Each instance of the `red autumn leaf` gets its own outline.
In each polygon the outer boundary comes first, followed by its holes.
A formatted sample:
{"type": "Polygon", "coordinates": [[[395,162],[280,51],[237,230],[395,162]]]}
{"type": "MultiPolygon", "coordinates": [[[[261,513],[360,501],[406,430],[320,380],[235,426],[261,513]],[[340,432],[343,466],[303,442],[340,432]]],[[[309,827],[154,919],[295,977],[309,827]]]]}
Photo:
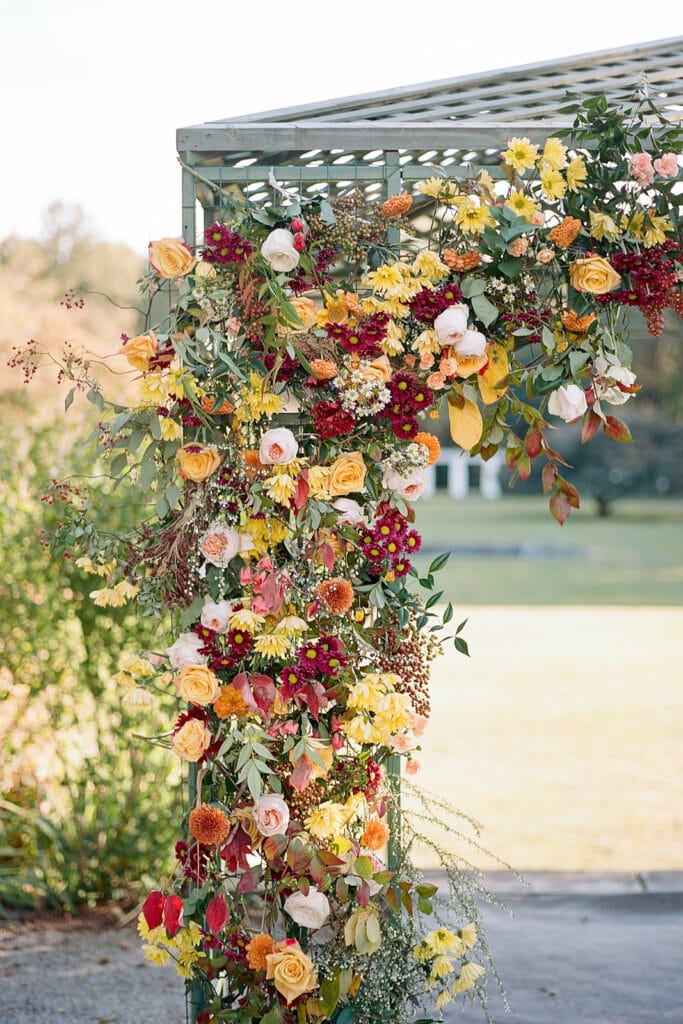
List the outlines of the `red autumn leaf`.
{"type": "Polygon", "coordinates": [[[237,888],[237,893],[241,895],[250,893],[256,891],[262,876],[261,867],[252,867],[241,874],[237,888]]]}
{"type": "Polygon", "coordinates": [[[294,497],[294,504],[296,509],[299,510],[305,506],[310,490],[305,470],[299,477],[297,481],[296,491],[294,497]]]}
{"type": "Polygon", "coordinates": [[[571,507],[576,509],[580,508],[580,496],[578,490],[564,479],[558,478],[558,487],[567,499],[571,507]]]}
{"type": "Polygon", "coordinates": [[[290,775],[288,781],[291,786],[299,792],[304,791],[310,782],[312,771],[312,762],[305,753],[296,763],[294,769],[290,775]]]}
{"type": "Polygon", "coordinates": [[[558,491],[553,494],[550,500],[549,505],[551,513],[556,520],[560,525],[564,524],[570,513],[571,509],[570,502],[562,492],[558,491]]]}
{"type": "Polygon", "coordinates": [[[582,443],[587,443],[595,434],[599,428],[603,420],[591,409],[585,414],[582,427],[582,443]]]}
{"type": "Polygon", "coordinates": [[[182,926],[183,916],[183,904],[181,898],[174,893],[166,897],[163,913],[163,921],[167,932],[170,936],[174,936],[182,926]]]}
{"type": "Polygon", "coordinates": [[[206,922],[212,934],[216,935],[224,929],[230,918],[230,915],[227,902],[223,894],[218,894],[211,899],[206,910],[206,922]]]}
{"type": "Polygon", "coordinates": [[[557,477],[557,467],[552,463],[547,463],[542,472],[542,481],[543,493],[547,494],[552,490],[556,483],[557,477]]]}
{"type": "Polygon", "coordinates": [[[530,429],[525,436],[524,445],[526,451],[528,455],[532,460],[539,455],[542,449],[543,441],[543,436],[539,430],[535,429],[530,429]]]}
{"type": "Polygon", "coordinates": [[[320,557],[324,565],[329,572],[333,571],[335,560],[335,552],[333,546],[328,542],[324,542],[320,548],[320,557]]]}
{"type": "Polygon", "coordinates": [[[161,891],[156,890],[149,893],[142,906],[142,913],[149,928],[153,929],[162,924],[165,898],[161,891]]]}
{"type": "Polygon", "coordinates": [[[528,454],[525,451],[522,455],[521,453],[516,463],[516,468],[522,480],[526,480],[530,476],[531,470],[531,460],[528,454]]]}
{"type": "Polygon", "coordinates": [[[505,457],[506,463],[509,469],[513,470],[515,467],[521,451],[517,448],[512,447],[508,447],[505,453],[505,457]]]}
{"type": "Polygon", "coordinates": [[[220,856],[225,862],[229,874],[235,874],[239,871],[247,870],[249,866],[247,856],[253,852],[252,842],[250,836],[239,822],[233,829],[227,842],[220,852],[220,856]]]}
{"type": "Polygon", "coordinates": [[[605,434],[612,439],[619,442],[632,442],[632,436],[628,427],[624,422],[616,417],[611,416],[607,416],[604,428],[605,434]]]}

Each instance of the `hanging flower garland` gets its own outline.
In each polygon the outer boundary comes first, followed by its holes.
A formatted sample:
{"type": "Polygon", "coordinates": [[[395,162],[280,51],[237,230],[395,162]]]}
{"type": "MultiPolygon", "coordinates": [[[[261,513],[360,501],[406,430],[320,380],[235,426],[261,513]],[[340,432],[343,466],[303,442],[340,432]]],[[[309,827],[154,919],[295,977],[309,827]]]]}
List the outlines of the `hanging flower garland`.
{"type": "MultiPolygon", "coordinates": [[[[152,243],[143,292],[169,302],[164,316],[120,349],[139,379],[139,401],[99,426],[100,450],[110,473],[148,501],[149,515],[132,537],[108,538],[79,508],[60,528],[55,547],[74,546],[82,567],[104,579],[91,596],[98,605],[116,607],[133,600],[149,615],[173,609],[179,625],[163,660],[128,655],[124,667],[127,704],[141,708],[171,688],[181,707],[165,741],[193,769],[194,799],[179,827],[176,877],[146,897],[139,922],[146,956],[160,964],[172,957],[199,994],[198,1022],[302,1024],[308,1019],[345,1024],[405,1019],[405,1006],[440,1009],[462,992],[482,994],[484,952],[469,900],[454,900],[459,924],[432,917],[436,890],[411,869],[392,811],[397,795],[386,766],[400,760],[408,777],[420,768],[416,756],[429,716],[428,665],[448,641],[467,651],[450,603],[441,612],[434,577],[448,556],[438,556],[421,576],[411,562],[421,545],[412,509],[441,450],[429,426],[445,397],[454,442],[487,458],[504,446],[508,464],[525,477],[537,457],[544,457],[543,488],[560,523],[580,501],[548,439],[549,417],[582,421],[585,440],[600,429],[620,441],[629,430],[612,412],[638,391],[622,337],[623,308],[638,304],[657,334],[664,306],[682,311],[680,231],[675,191],[681,134],[651,108],[615,112],[600,98],[575,106],[576,124],[565,140],[550,137],[542,147],[514,137],[502,155],[503,183],[481,170],[460,181],[437,176],[379,205],[355,193],[327,202],[282,193],[278,203],[262,208],[224,198],[224,215],[207,229],[199,252],[172,238],[152,243]],[[432,217],[428,237],[415,238],[415,209],[432,217]],[[386,248],[387,229],[401,231],[401,247],[386,248]]],[[[101,406],[105,402],[92,381],[75,380],[101,406]]]]}

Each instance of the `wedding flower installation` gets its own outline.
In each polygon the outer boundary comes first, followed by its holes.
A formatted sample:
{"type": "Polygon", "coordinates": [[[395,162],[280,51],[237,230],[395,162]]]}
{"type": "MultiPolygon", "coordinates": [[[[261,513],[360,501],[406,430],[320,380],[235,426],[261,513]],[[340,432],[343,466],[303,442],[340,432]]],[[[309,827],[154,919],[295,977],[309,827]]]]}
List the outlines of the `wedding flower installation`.
{"type": "MultiPolygon", "coordinates": [[[[447,642],[468,651],[451,604],[444,606],[434,578],[448,556],[438,556],[422,574],[411,564],[422,543],[413,509],[441,447],[430,426],[445,406],[454,444],[487,460],[501,447],[512,470],[526,478],[537,459],[553,516],[562,524],[580,499],[550,438],[554,421],[580,421],[586,442],[599,430],[618,441],[629,440],[628,428],[614,412],[638,391],[626,341],[625,310],[638,306],[656,336],[666,307],[683,312],[678,179],[682,135],[648,102],[618,110],[601,97],[571,104],[576,124],[563,138],[511,138],[501,157],[502,178],[474,168],[458,179],[437,174],[380,203],[355,190],[334,198],[314,198],[277,187],[272,202],[257,205],[222,194],[220,214],[197,247],[172,237],[152,242],[143,290],[156,314],[136,337],[124,337],[119,354],[139,382],[135,406],[113,407],[96,432],[105,471],[145,508],[136,532],[116,537],[88,518],[87,503],[77,502],[52,541],[102,581],[90,597],[105,608],[136,602],[143,614],[173,613],[176,630],[161,652],[123,652],[119,680],[126,705],[141,709],[171,693],[178,705],[167,735],[153,738],[191,766],[191,801],[178,825],[177,870],[145,898],[139,922],[146,957],[160,965],[171,959],[193,990],[193,1014],[199,1023],[274,1024],[399,1022],[420,1011],[430,1019],[463,993],[484,999],[486,952],[476,914],[476,891],[455,871],[445,900],[410,864],[411,829],[400,835],[398,765],[409,779],[419,771],[418,749],[429,718],[429,665],[447,642]]],[[[71,368],[74,384],[104,410],[108,403],[92,378],[71,368]]]]}

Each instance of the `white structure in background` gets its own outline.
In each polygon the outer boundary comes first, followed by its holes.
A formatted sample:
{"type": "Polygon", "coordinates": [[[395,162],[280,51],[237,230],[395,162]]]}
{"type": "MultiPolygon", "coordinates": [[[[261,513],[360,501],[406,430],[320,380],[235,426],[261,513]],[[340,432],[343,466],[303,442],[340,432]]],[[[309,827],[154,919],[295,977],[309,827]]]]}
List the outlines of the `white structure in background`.
{"type": "Polygon", "coordinates": [[[447,466],[447,493],[455,500],[462,500],[467,497],[470,489],[470,470],[475,467],[479,468],[479,491],[483,498],[493,500],[499,498],[501,494],[499,475],[504,459],[502,452],[497,452],[490,460],[485,461],[479,456],[470,457],[460,448],[443,448],[436,464],[423,470],[428,482],[421,496],[426,499],[433,497],[436,491],[436,466],[447,466]]]}

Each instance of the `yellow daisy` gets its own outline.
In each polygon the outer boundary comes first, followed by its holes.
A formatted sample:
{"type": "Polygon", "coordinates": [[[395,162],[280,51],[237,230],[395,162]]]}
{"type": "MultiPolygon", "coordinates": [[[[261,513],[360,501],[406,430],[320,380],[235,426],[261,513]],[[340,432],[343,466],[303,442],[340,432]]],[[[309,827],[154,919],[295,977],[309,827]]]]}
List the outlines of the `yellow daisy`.
{"type": "Polygon", "coordinates": [[[505,205],[512,209],[518,216],[522,217],[529,223],[533,216],[539,209],[539,205],[524,194],[523,190],[517,190],[513,190],[509,197],[505,202],[505,205]]]}
{"type": "Polygon", "coordinates": [[[587,170],[583,156],[577,156],[570,161],[565,172],[568,188],[573,192],[578,192],[585,182],[587,175],[587,170]]]}
{"type": "Polygon", "coordinates": [[[525,137],[521,138],[514,137],[508,141],[508,149],[502,154],[504,163],[511,166],[521,174],[526,170],[534,167],[538,154],[538,146],[530,142],[529,138],[525,137]]]}
{"type": "Polygon", "coordinates": [[[560,171],[547,166],[542,169],[540,177],[542,190],[547,199],[552,200],[559,199],[565,194],[567,186],[565,181],[560,171]]]}
{"type": "Polygon", "coordinates": [[[615,240],[621,235],[621,231],[619,227],[609,215],[593,210],[589,210],[590,224],[590,235],[597,240],[607,239],[611,241],[615,240]]]}
{"type": "Polygon", "coordinates": [[[455,215],[455,221],[463,234],[481,235],[487,226],[493,226],[494,220],[487,205],[476,201],[473,197],[469,197],[464,203],[460,204],[455,215]]]}
{"type": "Polygon", "coordinates": [[[558,171],[566,166],[567,162],[566,156],[567,154],[567,148],[558,138],[550,138],[546,140],[541,158],[542,162],[552,169],[558,171]]]}

